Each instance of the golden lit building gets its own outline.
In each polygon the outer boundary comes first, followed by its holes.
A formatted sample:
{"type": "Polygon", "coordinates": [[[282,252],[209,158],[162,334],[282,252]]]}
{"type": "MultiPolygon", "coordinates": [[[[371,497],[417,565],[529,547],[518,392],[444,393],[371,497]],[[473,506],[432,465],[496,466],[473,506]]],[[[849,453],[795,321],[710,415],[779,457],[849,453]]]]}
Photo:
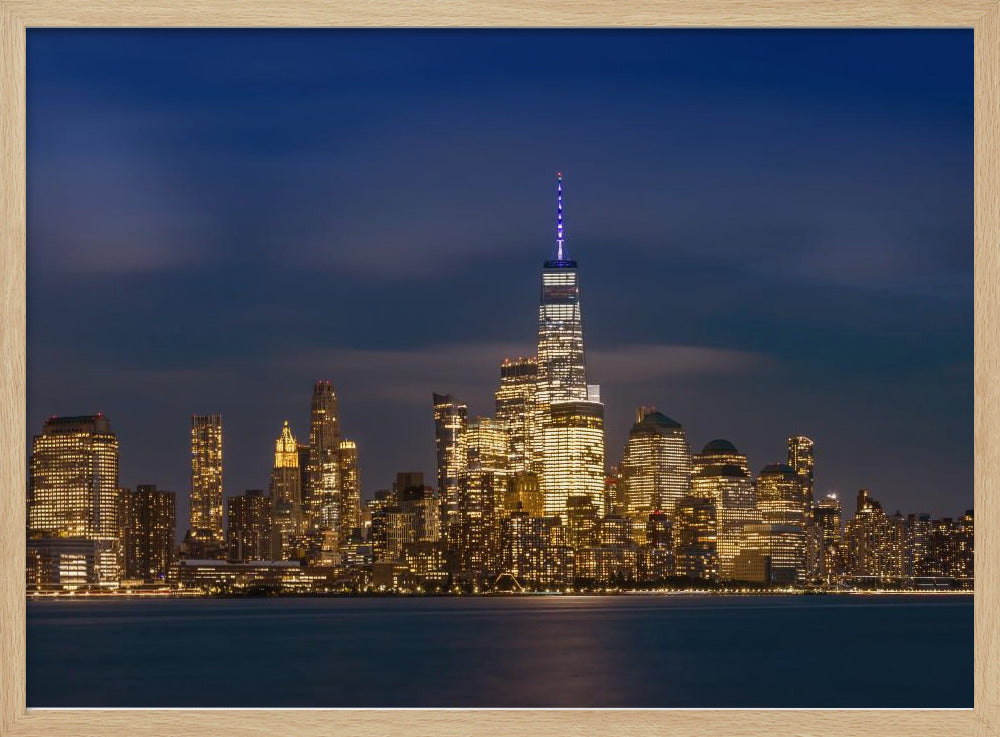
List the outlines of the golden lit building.
{"type": "Polygon", "coordinates": [[[298,443],[291,431],[288,421],[283,422],[282,430],[275,444],[274,464],[272,470],[270,490],[272,501],[272,511],[274,528],[279,540],[280,550],[280,559],[287,560],[294,558],[296,549],[301,545],[305,527],[305,521],[301,497],[301,477],[299,463],[298,443]]]}
{"type": "Polygon", "coordinates": [[[761,469],[757,481],[757,503],[762,523],[771,524],[797,525],[804,529],[806,515],[800,478],[792,468],[785,464],[771,464],[761,469]]]}
{"type": "Polygon", "coordinates": [[[688,495],[677,500],[674,508],[673,525],[674,558],[677,575],[695,579],[714,580],[718,575],[717,538],[716,507],[714,502],[710,499],[688,495]]]}
{"type": "Polygon", "coordinates": [[[538,418],[535,405],[538,381],[538,365],[535,357],[525,358],[504,359],[500,368],[500,383],[495,395],[495,417],[507,436],[508,448],[508,469],[516,473],[538,471],[534,457],[535,422],[538,418]]]}
{"type": "Polygon", "coordinates": [[[806,436],[793,436],[788,438],[788,464],[800,479],[800,488],[802,495],[802,502],[807,515],[810,516],[814,502],[814,442],[806,436]]]}
{"type": "Polygon", "coordinates": [[[805,573],[805,540],[801,526],[795,525],[762,523],[744,526],[740,551],[733,563],[733,580],[766,584],[791,585],[803,582],[805,573]]]}
{"type": "Polygon", "coordinates": [[[534,472],[523,472],[513,474],[512,483],[513,496],[510,503],[505,510],[506,515],[520,509],[532,516],[537,517],[545,516],[545,504],[538,474],[534,472]]]}
{"type": "Polygon", "coordinates": [[[714,440],[698,455],[691,483],[692,495],[711,500],[716,507],[718,575],[725,581],[732,577],[734,561],[740,549],[743,526],[760,522],[755,489],[747,468],[746,458],[740,454],[732,444],[723,440],[714,440]],[[719,463],[710,463],[717,459],[719,463]]]}
{"type": "Polygon", "coordinates": [[[441,515],[442,533],[450,543],[457,542],[458,507],[461,488],[461,480],[466,468],[467,460],[465,433],[468,410],[467,405],[451,396],[433,393],[438,489],[442,511],[441,515]]]}
{"type": "Polygon", "coordinates": [[[137,485],[135,492],[124,490],[125,507],[124,535],[125,567],[125,578],[154,582],[165,582],[174,559],[174,543],[176,532],[176,496],[174,492],[157,490],[155,485],[137,485]]]}
{"type": "Polygon", "coordinates": [[[361,528],[361,488],[358,449],[356,442],[345,438],[339,442],[339,477],[341,484],[340,540],[342,545],[356,531],[361,528]]]}
{"type": "Polygon", "coordinates": [[[642,529],[652,511],[662,511],[673,519],[675,502],[691,492],[691,454],[684,430],[679,423],[649,406],[637,409],[636,421],[631,428],[620,467],[619,497],[626,516],[642,529]]]}
{"type": "Polygon", "coordinates": [[[459,521],[458,549],[460,570],[467,574],[497,573],[500,563],[500,527],[504,509],[504,504],[511,481],[507,467],[508,457],[507,435],[500,421],[485,417],[473,417],[468,421],[465,431],[466,467],[461,476],[458,517],[459,521]]]}
{"type": "Polygon", "coordinates": [[[100,413],[94,416],[50,417],[45,423],[41,434],[33,437],[30,462],[27,507],[28,564],[35,572],[28,577],[39,586],[116,585],[121,578],[123,558],[121,547],[121,492],[118,481],[118,441],[107,418],[100,413]]]}
{"type": "Polygon", "coordinates": [[[223,499],[223,435],[221,414],[191,416],[191,490],[190,513],[190,536],[197,541],[210,545],[220,546],[224,538],[223,499]]]}
{"type": "Polygon", "coordinates": [[[543,444],[541,486],[544,499],[546,516],[556,516],[565,519],[568,498],[572,496],[589,496],[601,517],[604,513],[605,466],[604,461],[604,424],[603,405],[598,402],[584,401],[566,401],[550,404],[550,420],[542,431],[543,444]]]}

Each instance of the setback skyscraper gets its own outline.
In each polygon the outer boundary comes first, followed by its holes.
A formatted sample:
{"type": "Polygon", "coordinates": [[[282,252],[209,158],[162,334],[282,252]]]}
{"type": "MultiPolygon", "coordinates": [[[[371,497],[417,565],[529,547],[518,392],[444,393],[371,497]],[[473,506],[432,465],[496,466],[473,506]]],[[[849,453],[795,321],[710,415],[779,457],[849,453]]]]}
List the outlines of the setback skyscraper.
{"type": "Polygon", "coordinates": [[[274,465],[272,469],[270,489],[272,500],[272,509],[274,527],[280,541],[280,557],[284,560],[292,559],[295,555],[296,546],[300,544],[305,525],[301,497],[301,476],[299,466],[298,445],[287,420],[283,424],[282,431],[275,443],[274,465]]]}

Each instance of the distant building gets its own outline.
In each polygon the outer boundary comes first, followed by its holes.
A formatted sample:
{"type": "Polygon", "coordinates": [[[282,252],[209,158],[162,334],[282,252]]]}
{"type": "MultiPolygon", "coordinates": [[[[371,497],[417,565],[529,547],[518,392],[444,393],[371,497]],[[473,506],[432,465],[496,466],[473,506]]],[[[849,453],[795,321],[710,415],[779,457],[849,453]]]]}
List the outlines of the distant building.
{"type": "Polygon", "coordinates": [[[603,405],[598,402],[584,401],[561,401],[548,403],[550,416],[542,431],[542,461],[541,488],[545,503],[545,514],[565,519],[567,500],[572,496],[590,496],[600,515],[604,514],[605,459],[604,454],[604,422],[603,405]]]}
{"type": "Polygon", "coordinates": [[[839,582],[843,574],[842,523],[842,505],[835,494],[829,494],[817,502],[813,510],[814,520],[820,536],[820,549],[819,572],[821,578],[826,584],[831,585],[839,582]]]}
{"type": "Polygon", "coordinates": [[[740,550],[733,563],[733,580],[787,586],[803,583],[805,575],[805,541],[801,526],[795,525],[763,523],[744,526],[740,550]]]}
{"type": "Polygon", "coordinates": [[[846,573],[853,585],[864,587],[873,587],[900,584],[903,574],[902,533],[901,524],[890,520],[879,503],[873,499],[867,488],[858,491],[856,512],[846,525],[844,537],[846,573]]]}
{"type": "Polygon", "coordinates": [[[459,566],[463,573],[473,576],[498,573],[500,567],[501,525],[505,501],[511,480],[508,468],[507,436],[500,422],[487,417],[474,417],[469,420],[466,429],[466,465],[460,479],[458,522],[458,544],[459,566]]]}
{"type": "Polygon", "coordinates": [[[328,558],[332,552],[329,548],[331,538],[335,548],[340,535],[341,491],[339,450],[340,440],[339,406],[335,389],[329,380],[320,380],[315,383],[310,408],[309,463],[308,467],[309,485],[309,505],[307,509],[308,525],[315,544],[318,540],[322,548],[319,558],[328,558]],[[333,535],[323,535],[324,531],[333,535]]]}
{"type": "Polygon", "coordinates": [[[148,583],[165,583],[171,566],[174,561],[174,542],[176,534],[176,496],[174,492],[157,490],[156,485],[137,485],[135,492],[125,491],[125,528],[123,537],[125,553],[125,577],[129,579],[142,580],[148,583]]]}
{"type": "Polygon", "coordinates": [[[339,476],[341,487],[340,538],[342,543],[348,540],[353,533],[361,528],[361,487],[358,448],[356,442],[345,438],[339,442],[339,476]]]}
{"type": "Polygon", "coordinates": [[[691,492],[691,454],[684,430],[681,424],[648,406],[637,410],[637,419],[630,430],[620,469],[621,478],[619,492],[625,515],[642,527],[651,512],[662,511],[672,520],[676,502],[691,492]]]}
{"type": "Polygon", "coordinates": [[[441,517],[442,533],[452,545],[457,543],[459,498],[461,489],[461,479],[466,469],[467,459],[465,435],[468,408],[466,404],[447,394],[433,393],[437,466],[438,491],[442,508],[441,517]]]}
{"type": "Polygon", "coordinates": [[[677,500],[674,510],[673,521],[674,554],[676,574],[694,579],[715,580],[718,576],[717,535],[716,506],[711,499],[688,495],[677,500]]]}
{"type": "Polygon", "coordinates": [[[271,511],[274,529],[279,541],[279,560],[291,560],[297,557],[296,549],[302,546],[306,526],[301,496],[301,475],[299,465],[298,443],[292,433],[287,419],[276,442],[270,489],[272,507],[271,511]]]}
{"type": "Polygon", "coordinates": [[[500,367],[500,383],[495,395],[495,416],[507,438],[508,469],[513,473],[538,471],[534,456],[536,433],[535,423],[537,419],[536,402],[538,379],[538,364],[535,356],[530,358],[504,359],[500,367]]]}
{"type": "Polygon", "coordinates": [[[116,586],[122,575],[123,553],[121,547],[121,493],[118,480],[118,441],[106,416],[98,414],[93,416],[52,417],[47,420],[40,435],[34,436],[29,466],[29,481],[27,495],[27,573],[29,585],[41,588],[73,587],[83,585],[116,586]]]}
{"type": "Polygon", "coordinates": [[[558,517],[533,517],[524,512],[515,512],[502,522],[502,568],[501,577],[511,580],[515,588],[534,590],[560,590],[570,585],[573,574],[572,553],[564,538],[561,521],[558,517]]]}
{"type": "Polygon", "coordinates": [[[743,527],[760,521],[755,488],[748,470],[746,458],[729,442],[721,439],[710,442],[696,458],[695,471],[691,480],[691,492],[693,496],[711,500],[715,505],[718,575],[722,580],[732,579],[734,561],[740,549],[743,527]]]}
{"type": "Polygon", "coordinates": [[[190,537],[207,545],[217,546],[220,551],[224,536],[223,503],[223,431],[221,414],[191,416],[191,472],[190,537]]]}
{"type": "Polygon", "coordinates": [[[281,548],[280,536],[274,528],[272,498],[260,490],[246,490],[243,495],[228,497],[227,502],[227,524],[228,532],[227,547],[228,559],[232,562],[263,561],[275,559],[281,548]]]}

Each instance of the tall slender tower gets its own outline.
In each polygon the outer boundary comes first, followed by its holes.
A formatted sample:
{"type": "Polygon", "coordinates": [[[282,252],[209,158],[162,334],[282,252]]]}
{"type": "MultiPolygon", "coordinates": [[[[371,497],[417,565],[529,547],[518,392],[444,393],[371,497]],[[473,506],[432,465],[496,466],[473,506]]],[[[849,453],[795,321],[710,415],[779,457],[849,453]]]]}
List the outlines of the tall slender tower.
{"type": "Polygon", "coordinates": [[[337,399],[335,391],[330,381],[316,381],[311,406],[309,473],[309,521],[311,529],[317,532],[327,530],[339,533],[341,502],[340,498],[339,453],[340,436],[337,399]]]}
{"type": "Polygon", "coordinates": [[[294,549],[304,530],[304,521],[301,497],[301,478],[299,466],[298,444],[286,419],[279,437],[276,439],[274,462],[271,478],[270,492],[272,497],[274,524],[279,536],[281,558],[285,560],[291,559],[294,549]]]}
{"type": "Polygon", "coordinates": [[[196,540],[221,545],[224,541],[223,498],[223,487],[222,420],[219,414],[192,416],[191,429],[191,484],[190,535],[196,540]]]}
{"type": "Polygon", "coordinates": [[[562,195],[562,176],[560,172],[557,181],[556,245],[552,259],[546,261],[543,268],[539,309],[538,344],[537,360],[538,380],[537,402],[541,418],[545,421],[550,404],[562,401],[586,401],[588,397],[586,379],[579,284],[576,261],[570,260],[564,242],[562,195]]]}
{"type": "Polygon", "coordinates": [[[361,504],[360,473],[358,457],[358,448],[356,442],[348,439],[340,440],[339,449],[339,470],[341,485],[341,521],[340,542],[344,543],[349,539],[354,530],[361,527],[361,504]]]}
{"type": "Polygon", "coordinates": [[[437,461],[438,491],[441,503],[441,520],[442,528],[450,542],[457,533],[457,528],[462,474],[466,471],[467,464],[465,435],[468,412],[468,406],[451,395],[433,393],[437,461]]]}
{"type": "Polygon", "coordinates": [[[531,442],[535,434],[534,423],[536,418],[535,403],[538,381],[538,366],[535,357],[530,358],[504,359],[500,368],[500,383],[495,395],[495,415],[507,436],[509,470],[518,473],[537,471],[534,461],[533,448],[531,442]]]}
{"type": "Polygon", "coordinates": [[[597,387],[588,388],[586,378],[579,281],[576,262],[570,259],[565,247],[562,196],[562,173],[557,176],[556,201],[556,241],[553,257],[544,262],[539,307],[537,364],[536,421],[533,429],[535,454],[547,515],[566,516],[566,499],[576,495],[591,496],[597,508],[603,512],[604,460],[603,408],[597,387]]]}

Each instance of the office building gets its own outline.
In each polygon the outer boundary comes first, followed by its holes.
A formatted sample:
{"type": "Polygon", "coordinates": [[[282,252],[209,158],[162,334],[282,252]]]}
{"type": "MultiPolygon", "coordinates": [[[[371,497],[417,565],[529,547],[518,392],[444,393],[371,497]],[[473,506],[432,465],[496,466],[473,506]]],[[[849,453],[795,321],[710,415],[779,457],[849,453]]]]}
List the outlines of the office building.
{"type": "Polygon", "coordinates": [[[176,496],[174,492],[157,490],[156,485],[138,485],[134,491],[124,490],[124,532],[123,537],[125,560],[125,578],[150,583],[166,583],[169,569],[174,561],[174,553],[176,530],[176,496]]]}
{"type": "Polygon", "coordinates": [[[620,488],[618,492],[626,516],[642,527],[652,512],[663,511],[672,519],[676,502],[691,492],[692,463],[690,450],[683,427],[676,421],[650,407],[643,407],[637,410],[636,421],[630,430],[620,468],[620,488]]]}
{"type": "Polygon", "coordinates": [[[539,471],[533,453],[537,444],[535,423],[538,418],[535,405],[538,385],[538,365],[536,357],[520,358],[515,359],[505,358],[500,367],[500,383],[495,395],[495,416],[507,438],[508,469],[514,473],[539,471]]]}

